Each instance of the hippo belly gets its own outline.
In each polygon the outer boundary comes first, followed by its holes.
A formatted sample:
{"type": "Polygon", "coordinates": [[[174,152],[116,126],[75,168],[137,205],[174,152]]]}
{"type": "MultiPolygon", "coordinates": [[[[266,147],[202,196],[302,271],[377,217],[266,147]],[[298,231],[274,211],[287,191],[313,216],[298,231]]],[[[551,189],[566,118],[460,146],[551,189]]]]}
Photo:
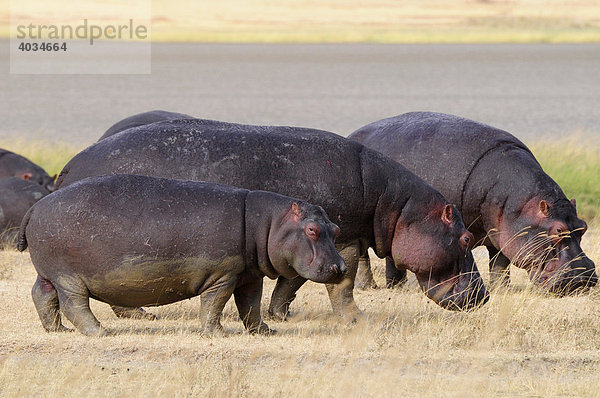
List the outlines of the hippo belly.
{"type": "Polygon", "coordinates": [[[205,257],[172,259],[159,259],[148,257],[125,260],[104,275],[80,276],[89,289],[91,297],[113,305],[128,307],[155,306],[168,304],[200,295],[218,275],[223,275],[228,273],[239,274],[242,270],[243,259],[239,256],[231,256],[219,262],[205,257]]]}

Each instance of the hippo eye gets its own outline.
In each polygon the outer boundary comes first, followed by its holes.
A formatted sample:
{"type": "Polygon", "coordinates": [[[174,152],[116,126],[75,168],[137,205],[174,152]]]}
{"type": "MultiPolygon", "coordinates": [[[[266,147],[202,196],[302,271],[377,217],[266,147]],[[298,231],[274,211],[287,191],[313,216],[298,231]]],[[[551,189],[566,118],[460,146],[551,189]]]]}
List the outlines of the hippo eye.
{"type": "Polygon", "coordinates": [[[557,234],[561,234],[563,232],[561,228],[557,228],[556,230],[557,234]]]}
{"type": "Polygon", "coordinates": [[[316,241],[319,237],[320,233],[320,229],[318,226],[311,224],[305,228],[305,232],[308,237],[316,241]]]}

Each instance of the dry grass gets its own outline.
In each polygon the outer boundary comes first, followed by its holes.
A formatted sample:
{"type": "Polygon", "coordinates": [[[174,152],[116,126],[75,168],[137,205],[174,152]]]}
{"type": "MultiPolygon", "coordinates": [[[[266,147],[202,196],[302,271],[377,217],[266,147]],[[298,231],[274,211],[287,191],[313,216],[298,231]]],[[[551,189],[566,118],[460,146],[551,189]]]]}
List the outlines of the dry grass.
{"type": "MultiPolygon", "coordinates": [[[[285,1],[239,0],[205,1],[201,2],[154,0],[152,4],[152,39],[156,41],[249,42],[391,42],[395,43],[520,42],[600,42],[600,4],[596,1],[521,0],[506,1],[498,0],[435,0],[403,1],[381,0],[374,2],[351,0],[289,0],[285,1]]],[[[89,1],[75,4],[66,0],[57,0],[50,3],[32,2],[34,8],[28,10],[24,4],[20,4],[19,15],[39,14],[50,21],[80,22],[82,16],[100,21],[110,18],[123,19],[136,13],[126,11],[127,3],[119,2],[118,15],[111,15],[103,1],[101,8],[89,1]]],[[[8,37],[8,7],[0,15],[0,36],[8,37]]]]}
{"type": "MultiPolygon", "coordinates": [[[[228,336],[211,338],[200,336],[199,299],[151,309],[162,318],[157,321],[117,320],[105,304],[93,302],[91,308],[113,335],[103,338],[89,338],[78,333],[50,334],[43,331],[29,294],[35,274],[27,253],[0,251],[0,297],[3,307],[0,318],[0,396],[29,396],[41,394],[55,396],[103,395],[116,396],[445,396],[598,396],[600,386],[600,288],[594,288],[590,294],[560,299],[541,295],[527,283],[527,276],[521,271],[513,272],[514,282],[512,288],[495,291],[489,303],[477,312],[453,313],[441,309],[424,297],[413,284],[406,289],[393,291],[382,289],[356,293],[356,300],[369,319],[363,324],[348,328],[332,319],[324,288],[315,284],[304,286],[293,306],[293,318],[287,322],[269,322],[280,334],[271,337],[249,336],[244,331],[231,301],[227,306],[223,323],[228,336]]],[[[600,263],[600,225],[595,224],[584,239],[584,249],[595,262],[600,263]]],[[[485,250],[477,249],[477,260],[486,278],[485,250]]],[[[383,285],[383,263],[378,261],[375,277],[383,285]]],[[[273,283],[268,282],[265,295],[265,305],[273,283]]]]}

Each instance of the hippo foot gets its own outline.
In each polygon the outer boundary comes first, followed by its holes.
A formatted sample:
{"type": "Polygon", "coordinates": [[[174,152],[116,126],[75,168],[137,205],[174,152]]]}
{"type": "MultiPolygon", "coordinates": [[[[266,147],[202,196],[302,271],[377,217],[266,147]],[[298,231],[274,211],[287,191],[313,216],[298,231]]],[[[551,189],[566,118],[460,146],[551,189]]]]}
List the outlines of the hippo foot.
{"type": "Polygon", "coordinates": [[[79,331],[83,334],[89,336],[97,337],[101,337],[108,336],[109,334],[107,330],[102,327],[94,328],[96,327],[92,328],[78,328],[79,331]]]}
{"type": "Polygon", "coordinates": [[[267,336],[277,334],[276,330],[270,328],[266,323],[262,322],[261,322],[260,326],[256,328],[249,329],[248,332],[251,334],[256,334],[265,335],[267,336]]]}
{"type": "Polygon", "coordinates": [[[134,308],[115,306],[111,306],[113,311],[118,318],[140,319],[153,320],[158,320],[157,316],[153,314],[148,312],[141,308],[134,308]]]}
{"type": "Polygon", "coordinates": [[[221,337],[225,336],[225,333],[223,327],[219,324],[217,325],[213,325],[204,327],[201,332],[202,336],[207,337],[221,337]]]}
{"type": "Polygon", "coordinates": [[[269,309],[268,312],[268,318],[273,320],[282,322],[287,320],[289,313],[288,309],[289,305],[284,309],[280,308],[274,309],[269,309]]]}
{"type": "Polygon", "coordinates": [[[338,317],[342,319],[344,323],[351,325],[357,324],[362,322],[366,320],[367,319],[365,315],[357,308],[355,308],[355,309],[338,314],[337,313],[338,317]]]}
{"type": "Polygon", "coordinates": [[[46,331],[50,333],[54,333],[55,332],[59,333],[70,332],[74,332],[74,329],[68,328],[61,324],[58,325],[58,326],[50,328],[46,328],[46,331]]]}
{"type": "Polygon", "coordinates": [[[287,321],[289,314],[289,308],[292,301],[297,297],[294,293],[291,297],[286,300],[282,300],[278,297],[273,296],[268,310],[268,317],[273,320],[280,321],[287,321]]]}

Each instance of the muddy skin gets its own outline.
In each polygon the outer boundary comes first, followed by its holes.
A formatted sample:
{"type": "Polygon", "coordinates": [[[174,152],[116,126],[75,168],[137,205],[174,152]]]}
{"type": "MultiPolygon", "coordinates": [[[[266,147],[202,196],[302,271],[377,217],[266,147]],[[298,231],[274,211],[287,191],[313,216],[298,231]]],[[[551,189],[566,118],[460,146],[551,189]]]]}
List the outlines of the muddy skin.
{"type": "Polygon", "coordinates": [[[51,192],[55,190],[54,180],[57,176],[51,177],[40,167],[24,157],[14,153],[0,148],[0,179],[15,177],[34,182],[42,186],[51,192]]]}
{"type": "MultiPolygon", "coordinates": [[[[452,115],[426,112],[415,112],[381,120],[360,128],[349,137],[398,161],[436,188],[461,211],[466,224],[474,235],[476,244],[487,246],[490,258],[490,267],[493,283],[508,284],[508,267],[510,262],[529,271],[531,279],[548,291],[561,295],[587,289],[597,283],[595,265],[583,252],[580,246],[581,239],[587,228],[586,223],[577,217],[575,200],[568,200],[559,186],[545,173],[528,148],[514,136],[502,130],[452,115]]],[[[402,275],[391,276],[402,281],[402,275]]]]}
{"type": "Polygon", "coordinates": [[[274,332],[261,320],[260,305],[264,275],[274,279],[281,275],[288,278],[300,276],[321,283],[340,281],[347,267],[333,244],[339,228],[328,219],[322,208],[292,198],[269,192],[245,190],[218,184],[129,175],[113,175],[86,179],[49,195],[38,202],[28,211],[21,224],[18,248],[22,251],[28,246],[38,277],[32,289],[32,297],[43,326],[47,331],[66,331],[61,322],[61,311],[81,333],[88,335],[102,335],[107,333],[89,309],[89,297],[120,307],[136,307],[162,305],[201,295],[201,321],[206,335],[222,331],[220,319],[224,304],[234,295],[240,318],[250,333],[270,333],[274,332]]]}
{"type": "Polygon", "coordinates": [[[133,115],[118,122],[113,125],[100,137],[99,141],[128,129],[161,121],[180,119],[194,119],[194,117],[184,114],[159,110],[154,110],[133,115]]]}
{"type": "Polygon", "coordinates": [[[23,217],[29,208],[39,200],[50,193],[46,188],[34,182],[15,177],[0,179],[0,244],[10,245],[14,248],[17,233],[23,217]]]}
{"type": "MultiPolygon", "coordinates": [[[[73,158],[62,171],[58,181],[61,188],[88,176],[118,173],[131,173],[224,183],[254,190],[258,189],[277,192],[321,205],[342,231],[335,242],[348,267],[345,279],[339,286],[327,286],[334,312],[350,322],[362,316],[353,299],[354,280],[360,255],[372,246],[380,257],[393,256],[399,269],[409,268],[419,272],[427,292],[437,283],[471,277],[473,284],[466,284],[473,291],[456,294],[449,290],[446,296],[458,298],[457,306],[470,307],[485,302],[487,295],[474,265],[466,255],[468,248],[462,245],[461,238],[467,234],[459,212],[448,203],[443,196],[399,164],[359,144],[325,131],[292,127],[252,126],[205,120],[173,120],[137,127],[94,144],[73,158]],[[425,263],[415,255],[425,241],[433,247],[425,263]],[[470,302],[462,301],[468,295],[470,302]],[[461,274],[468,269],[469,275],[461,274]],[[402,247],[394,242],[403,242],[402,247]]],[[[281,319],[285,317],[289,303],[305,280],[280,278],[271,300],[270,312],[281,319]]],[[[436,296],[435,300],[443,304],[445,298],[436,296]]]]}

